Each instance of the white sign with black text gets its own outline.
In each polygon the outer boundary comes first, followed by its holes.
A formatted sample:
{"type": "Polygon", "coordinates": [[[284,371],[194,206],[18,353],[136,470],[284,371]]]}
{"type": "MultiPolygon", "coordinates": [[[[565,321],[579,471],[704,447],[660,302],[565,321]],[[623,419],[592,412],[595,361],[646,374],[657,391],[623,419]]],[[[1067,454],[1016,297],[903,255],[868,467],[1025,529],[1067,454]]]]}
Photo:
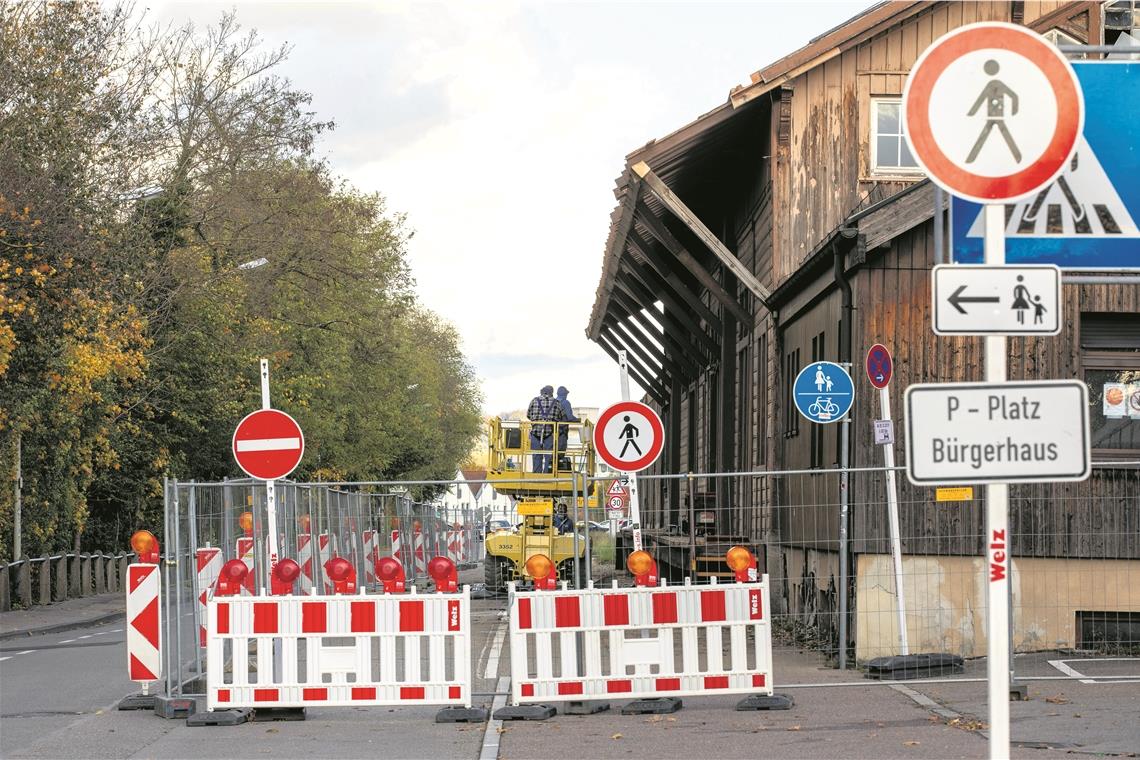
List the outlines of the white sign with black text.
{"type": "Polygon", "coordinates": [[[1055,265],[998,266],[972,265],[939,265],[934,267],[932,275],[933,325],[934,333],[942,335],[1057,335],[1062,323],[1061,272],[1055,265]]]}
{"type": "Polygon", "coordinates": [[[907,475],[917,485],[943,485],[988,483],[1081,481],[1087,478],[1091,470],[1087,386],[1079,381],[1035,381],[998,384],[976,383],[910,385],[905,396],[907,435],[907,475]]]}
{"type": "Polygon", "coordinates": [[[895,443],[894,429],[893,420],[887,419],[873,421],[874,441],[875,445],[889,445],[895,443]]]}

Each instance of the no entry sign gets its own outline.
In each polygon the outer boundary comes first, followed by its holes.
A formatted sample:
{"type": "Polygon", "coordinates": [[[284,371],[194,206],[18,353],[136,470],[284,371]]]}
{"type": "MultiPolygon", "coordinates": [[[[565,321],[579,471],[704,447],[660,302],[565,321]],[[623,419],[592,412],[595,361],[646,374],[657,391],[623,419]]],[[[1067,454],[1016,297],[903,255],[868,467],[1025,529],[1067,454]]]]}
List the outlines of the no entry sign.
{"type": "Polygon", "coordinates": [[[935,41],[917,60],[907,80],[903,95],[903,130],[916,160],[934,181],[954,194],[983,204],[1026,196],[1053,181],[1064,170],[1077,146],[1082,131],[1084,110],[1081,88],[1071,65],[1057,48],[1038,34],[1012,24],[989,22],[959,27],[935,41]]]}
{"type": "Polygon", "coordinates": [[[634,401],[624,401],[607,407],[601,414],[593,432],[594,446],[600,458],[612,468],[621,472],[637,472],[650,466],[661,455],[664,439],[662,422],[656,412],[645,404],[634,401]]]}
{"type": "Polygon", "coordinates": [[[304,440],[300,425],[289,415],[276,409],[262,409],[249,414],[240,421],[233,436],[232,446],[235,459],[242,470],[252,477],[265,480],[277,480],[290,474],[300,462],[304,449],[304,440]]]}

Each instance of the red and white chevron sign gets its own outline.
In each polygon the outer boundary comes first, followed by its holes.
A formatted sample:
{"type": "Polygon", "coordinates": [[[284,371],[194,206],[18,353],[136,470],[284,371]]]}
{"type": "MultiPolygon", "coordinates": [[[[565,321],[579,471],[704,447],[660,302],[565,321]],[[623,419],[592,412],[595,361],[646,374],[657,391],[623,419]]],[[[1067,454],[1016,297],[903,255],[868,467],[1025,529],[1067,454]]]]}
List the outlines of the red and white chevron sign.
{"type": "Polygon", "coordinates": [[[207,607],[208,594],[213,588],[219,576],[223,562],[220,548],[199,548],[197,552],[197,599],[200,625],[199,630],[201,647],[206,647],[206,631],[205,618],[207,607]]]}
{"type": "Polygon", "coordinates": [[[126,603],[128,676],[130,680],[145,683],[159,680],[162,669],[160,636],[161,624],[161,611],[159,603],[160,582],[159,569],[156,564],[129,564],[126,603]]]}

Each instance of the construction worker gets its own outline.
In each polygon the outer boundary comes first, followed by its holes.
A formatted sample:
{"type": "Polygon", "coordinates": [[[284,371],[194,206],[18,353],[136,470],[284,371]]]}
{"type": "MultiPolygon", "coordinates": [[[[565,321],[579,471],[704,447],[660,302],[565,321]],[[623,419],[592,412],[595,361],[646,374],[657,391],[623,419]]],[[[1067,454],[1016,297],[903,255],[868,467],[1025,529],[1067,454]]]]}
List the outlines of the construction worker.
{"type": "MultiPolygon", "coordinates": [[[[533,423],[530,428],[529,443],[531,451],[551,451],[554,447],[554,425],[541,423],[560,422],[564,420],[563,406],[553,397],[553,386],[547,385],[541,388],[539,396],[534,397],[528,406],[527,418],[533,423]]],[[[548,454],[533,454],[533,473],[550,473],[552,469],[552,456],[548,454]]]]}
{"type": "MultiPolygon", "coordinates": [[[[559,455],[558,470],[567,472],[573,469],[569,457],[564,454],[567,449],[569,424],[559,424],[558,429],[557,451],[559,455]]],[[[571,403],[567,400],[568,392],[567,387],[561,386],[557,390],[556,398],[563,411],[564,423],[576,423],[581,421],[575,416],[571,403]]]]}

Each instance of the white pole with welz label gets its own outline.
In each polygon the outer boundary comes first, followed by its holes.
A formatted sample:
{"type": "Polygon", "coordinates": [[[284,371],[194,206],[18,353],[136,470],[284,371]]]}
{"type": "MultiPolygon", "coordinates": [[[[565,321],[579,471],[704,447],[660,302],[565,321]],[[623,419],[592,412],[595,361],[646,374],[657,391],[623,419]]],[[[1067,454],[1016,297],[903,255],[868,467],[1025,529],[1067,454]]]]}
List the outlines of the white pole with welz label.
{"type": "MultiPolygon", "coordinates": [[[[626,486],[628,491],[628,501],[629,517],[632,525],[633,543],[633,551],[641,551],[643,547],[640,518],[639,502],[636,473],[627,473],[628,481],[626,486]]],[[[630,391],[627,354],[626,350],[618,350],[620,374],[621,397],[623,401],[630,401],[630,391]]]]}
{"type": "MultiPolygon", "coordinates": [[[[906,624],[906,606],[903,580],[902,557],[898,500],[895,467],[893,427],[890,440],[882,445],[884,458],[888,504],[888,511],[897,601],[897,622],[899,629],[899,650],[901,655],[909,655],[908,634],[906,624]]],[[[889,387],[883,386],[879,391],[882,419],[893,425],[891,413],[889,387]]]]}
{"type": "MultiPolygon", "coordinates": [[[[279,554],[275,490],[275,480],[266,480],[268,536],[269,556],[268,570],[271,575],[278,562],[279,554]]],[[[269,365],[267,359],[260,359],[262,409],[271,409],[269,383],[269,365]]]]}
{"type": "MultiPolygon", "coordinates": [[[[1008,483],[986,485],[986,546],[988,587],[987,604],[987,670],[990,717],[990,758],[1008,758],[1010,745],[1009,706],[1009,607],[1011,555],[1008,528],[1008,483]]],[[[984,206],[984,247],[985,265],[1005,265],[1005,205],[991,203],[984,206]]],[[[1002,383],[1007,382],[1007,338],[1003,335],[985,337],[985,382],[1002,383]]]]}

